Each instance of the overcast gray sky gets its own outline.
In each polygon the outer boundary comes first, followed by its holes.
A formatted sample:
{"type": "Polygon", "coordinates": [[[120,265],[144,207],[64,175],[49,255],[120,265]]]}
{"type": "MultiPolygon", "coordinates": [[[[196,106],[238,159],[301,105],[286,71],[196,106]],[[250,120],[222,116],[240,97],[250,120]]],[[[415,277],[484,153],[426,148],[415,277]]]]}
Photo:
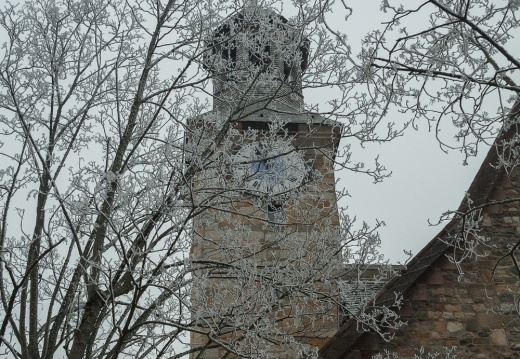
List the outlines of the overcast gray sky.
{"type": "MultiPolygon", "coordinates": [[[[470,159],[468,165],[463,166],[464,157],[460,152],[452,151],[447,154],[440,149],[434,133],[429,131],[424,122],[418,131],[410,130],[404,136],[390,143],[367,145],[365,149],[358,148],[368,164],[378,153],[381,161],[392,173],[391,177],[378,184],[374,184],[366,177],[341,171],[336,174],[340,179],[340,184],[349,190],[352,197],[340,203],[349,207],[349,214],[357,216],[358,220],[374,223],[376,219],[385,222],[387,226],[380,230],[382,243],[381,252],[393,262],[405,260],[404,249],[410,250],[415,254],[441,230],[445,224],[430,227],[428,220],[435,223],[443,212],[457,208],[483,160],[488,148],[482,147],[478,156],[470,159]]],[[[359,49],[359,44],[362,38],[368,31],[382,27],[381,23],[389,16],[379,11],[380,1],[348,1],[347,5],[353,7],[353,15],[344,23],[342,14],[338,14],[337,22],[343,21],[353,50],[359,49]]],[[[400,123],[398,115],[394,115],[393,122],[400,123]]]]}
{"type": "MultiPolygon", "coordinates": [[[[350,216],[357,216],[359,221],[366,221],[373,224],[377,219],[385,222],[387,226],[380,231],[382,240],[381,252],[394,262],[405,259],[404,249],[411,250],[416,253],[442,229],[442,225],[433,227],[428,225],[428,219],[435,222],[444,211],[457,208],[481,163],[486,151],[482,150],[478,157],[471,159],[468,166],[462,166],[463,158],[462,154],[455,152],[446,154],[440,150],[433,133],[428,133],[426,125],[420,127],[418,132],[408,131],[404,137],[384,145],[369,145],[364,149],[359,148],[359,155],[369,163],[379,153],[381,161],[394,173],[382,183],[374,185],[368,177],[340,171],[337,175],[340,179],[340,186],[345,186],[353,196],[340,204],[349,207],[350,216]]],[[[361,39],[365,33],[380,26],[386,16],[379,11],[380,1],[370,0],[368,1],[351,1],[347,4],[353,7],[354,12],[348,21],[344,22],[344,13],[338,13],[335,21],[348,36],[354,50],[358,48],[361,39]]],[[[0,43],[5,43],[5,34],[0,33],[0,43]]],[[[392,119],[399,124],[399,118],[392,119]]]]}

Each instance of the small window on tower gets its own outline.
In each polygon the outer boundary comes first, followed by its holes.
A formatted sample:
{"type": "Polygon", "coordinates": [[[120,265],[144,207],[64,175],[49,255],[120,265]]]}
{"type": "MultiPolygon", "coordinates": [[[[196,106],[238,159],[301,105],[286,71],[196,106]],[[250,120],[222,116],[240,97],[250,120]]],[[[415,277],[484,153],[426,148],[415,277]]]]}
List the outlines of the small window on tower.
{"type": "Polygon", "coordinates": [[[226,45],[222,50],[222,58],[225,60],[230,62],[232,67],[235,67],[237,58],[237,50],[233,41],[226,44],[226,45]]]}
{"type": "Polygon", "coordinates": [[[284,62],[284,77],[286,81],[287,79],[290,81],[293,79],[288,77],[292,76],[291,75],[292,71],[292,66],[290,62],[286,60],[284,62]]]}
{"type": "Polygon", "coordinates": [[[283,209],[283,205],[280,201],[276,201],[269,203],[267,206],[267,217],[269,223],[272,224],[284,224],[286,219],[285,213],[284,213],[283,209]]]}
{"type": "Polygon", "coordinates": [[[258,36],[255,36],[252,40],[251,47],[249,51],[249,61],[256,66],[261,66],[259,67],[267,68],[271,63],[271,47],[267,44],[265,40],[258,36]]]}
{"type": "Polygon", "coordinates": [[[234,41],[229,41],[231,42],[226,43],[222,49],[221,52],[222,59],[224,60],[225,68],[224,70],[227,74],[226,79],[230,80],[234,79],[235,72],[234,71],[236,67],[237,61],[237,49],[234,41]]]}

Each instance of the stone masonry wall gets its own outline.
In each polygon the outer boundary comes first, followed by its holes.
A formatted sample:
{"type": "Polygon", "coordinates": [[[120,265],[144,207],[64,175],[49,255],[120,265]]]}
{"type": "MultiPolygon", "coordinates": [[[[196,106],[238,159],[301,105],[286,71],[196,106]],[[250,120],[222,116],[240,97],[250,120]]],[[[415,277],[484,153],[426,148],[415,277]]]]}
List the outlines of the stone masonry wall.
{"type": "MultiPolygon", "coordinates": [[[[267,215],[254,197],[245,195],[244,199],[238,199],[224,211],[208,210],[195,218],[193,223],[194,233],[191,255],[192,259],[207,260],[217,259],[222,261],[229,248],[254,248],[256,264],[266,266],[294,257],[296,252],[304,248],[310,253],[320,253],[309,249],[314,249],[316,237],[309,233],[309,223],[315,232],[321,225],[333,228],[339,228],[339,218],[336,202],[335,182],[332,158],[339,128],[328,125],[310,125],[306,123],[298,123],[298,135],[293,144],[305,149],[304,159],[308,165],[313,167],[308,174],[306,189],[297,199],[286,202],[284,209],[286,214],[287,230],[283,232],[287,238],[280,242],[275,236],[276,230],[269,230],[266,223],[267,215]],[[228,236],[237,224],[248,226],[247,236],[241,236],[237,229],[234,236],[228,236]],[[290,244],[299,244],[299,248],[293,248],[290,244]],[[312,176],[317,176],[319,181],[312,176]]],[[[299,301],[294,294],[290,303],[280,302],[280,308],[286,306],[286,312],[274,311],[280,317],[275,319],[300,342],[312,346],[322,346],[337,330],[337,307],[325,308],[325,301],[319,303],[324,307],[317,308],[305,295],[299,301]],[[299,318],[292,318],[296,306],[306,309],[312,318],[314,311],[317,319],[314,327],[299,318]]],[[[192,293],[193,299],[200,295],[199,304],[203,302],[204,310],[208,308],[216,310],[231,304],[233,296],[226,297],[227,292],[219,289],[225,287],[224,280],[212,275],[204,291],[198,287],[192,293]]],[[[196,349],[207,344],[212,345],[208,325],[197,327],[197,332],[191,332],[191,347],[196,349]]],[[[201,358],[206,359],[215,359],[224,357],[235,358],[224,349],[216,347],[205,351],[201,358]]],[[[296,357],[296,353],[287,352],[281,347],[270,348],[270,353],[281,359],[291,359],[296,357]]],[[[219,336],[222,340],[232,342],[242,335],[238,330],[230,334],[219,336]]],[[[206,274],[207,268],[192,272],[196,282],[201,273],[206,274]]],[[[190,354],[190,358],[199,358],[199,351],[190,354]]],[[[308,262],[317,263],[318,254],[308,262]]],[[[331,246],[336,250],[338,243],[332,242],[331,246]]],[[[240,288],[230,284],[228,289],[240,288]]],[[[323,287],[323,292],[330,290],[323,287]]],[[[195,182],[194,187],[199,187],[195,182]]],[[[249,288],[241,288],[244,291],[249,288]]]]}
{"type": "Polygon", "coordinates": [[[348,359],[361,358],[368,358],[385,348],[399,355],[399,358],[413,358],[419,348],[423,347],[425,353],[445,353],[444,347],[456,347],[455,353],[458,358],[520,358],[520,318],[515,305],[515,297],[518,301],[519,279],[520,275],[511,258],[507,256],[508,250],[520,240],[520,203],[511,200],[520,196],[520,174],[516,169],[509,178],[504,176],[495,191],[493,201],[511,201],[486,208],[483,212],[482,233],[490,239],[489,248],[481,248],[480,253],[489,252],[485,257],[467,259],[461,264],[465,275],[459,280],[459,274],[456,266],[443,256],[426,271],[404,296],[404,305],[399,312],[403,320],[407,321],[408,325],[396,333],[394,339],[389,343],[384,343],[373,334],[366,334],[356,346],[358,350],[347,355],[348,359]]]}

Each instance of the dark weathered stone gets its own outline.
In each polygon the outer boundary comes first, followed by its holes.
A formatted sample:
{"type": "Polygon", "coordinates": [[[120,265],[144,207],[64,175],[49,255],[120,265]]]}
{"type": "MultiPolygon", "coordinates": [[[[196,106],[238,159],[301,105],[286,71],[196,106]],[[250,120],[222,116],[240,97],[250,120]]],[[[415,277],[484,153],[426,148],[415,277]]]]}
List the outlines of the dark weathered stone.
{"type": "Polygon", "coordinates": [[[467,331],[476,332],[479,328],[478,322],[476,319],[472,318],[471,318],[466,321],[466,329],[467,331]]]}

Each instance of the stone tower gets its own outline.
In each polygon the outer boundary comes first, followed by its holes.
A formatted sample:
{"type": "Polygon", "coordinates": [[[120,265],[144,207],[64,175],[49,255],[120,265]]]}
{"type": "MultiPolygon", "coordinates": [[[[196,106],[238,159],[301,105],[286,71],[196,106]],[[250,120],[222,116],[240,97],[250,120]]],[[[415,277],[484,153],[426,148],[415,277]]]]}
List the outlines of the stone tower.
{"type": "Polygon", "coordinates": [[[304,351],[319,347],[336,332],[338,317],[333,278],[341,261],[339,238],[339,220],[336,199],[333,163],[342,130],[338,124],[304,110],[302,79],[309,62],[309,41],[283,17],[268,9],[250,5],[216,29],[208,43],[208,54],[204,61],[205,67],[213,76],[213,111],[190,121],[187,138],[187,159],[200,169],[193,182],[190,196],[196,209],[193,221],[193,238],[191,257],[193,263],[192,316],[195,330],[191,334],[191,358],[254,357],[291,358],[305,357],[304,351]]]}

